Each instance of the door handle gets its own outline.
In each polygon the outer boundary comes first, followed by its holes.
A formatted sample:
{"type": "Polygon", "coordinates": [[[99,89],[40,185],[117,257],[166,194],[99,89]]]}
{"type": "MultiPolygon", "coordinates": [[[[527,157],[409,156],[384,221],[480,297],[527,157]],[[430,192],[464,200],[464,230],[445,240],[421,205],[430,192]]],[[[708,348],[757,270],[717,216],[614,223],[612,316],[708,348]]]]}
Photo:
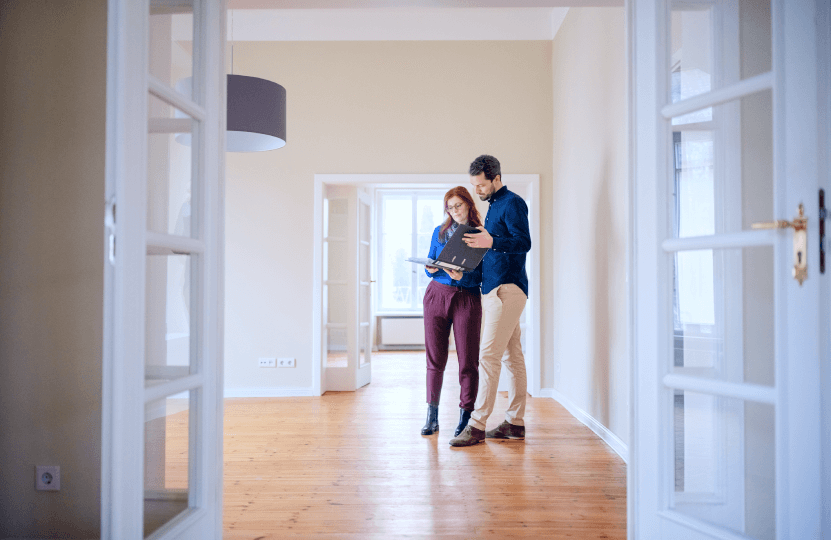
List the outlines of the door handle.
{"type": "Polygon", "coordinates": [[[792,221],[780,220],[754,223],[750,226],[754,229],[779,229],[794,228],[793,245],[794,261],[793,276],[801,286],[807,277],[807,217],[804,216],[804,206],[800,203],[798,210],[798,216],[792,221]]]}

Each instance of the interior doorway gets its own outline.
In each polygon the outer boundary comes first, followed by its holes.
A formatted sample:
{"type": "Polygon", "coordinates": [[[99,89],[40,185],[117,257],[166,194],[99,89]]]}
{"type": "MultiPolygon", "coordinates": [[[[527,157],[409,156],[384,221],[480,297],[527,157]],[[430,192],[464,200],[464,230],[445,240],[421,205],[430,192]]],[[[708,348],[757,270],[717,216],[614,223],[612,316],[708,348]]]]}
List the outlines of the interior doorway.
{"type": "MultiPolygon", "coordinates": [[[[371,368],[371,362],[362,363],[365,354],[372,354],[368,349],[362,349],[361,340],[368,334],[372,348],[377,350],[379,345],[379,329],[401,323],[392,318],[407,318],[406,327],[401,326],[413,348],[419,348],[411,334],[418,331],[421,319],[418,282],[410,287],[406,299],[402,297],[386,306],[382,299],[389,295],[378,294],[384,283],[379,257],[379,204],[383,193],[397,192],[401,194],[427,193],[443,195],[450,187],[470,185],[467,174],[315,174],[314,324],[313,373],[314,395],[321,395],[328,390],[348,389],[342,384],[343,370],[371,368]],[[336,208],[349,206],[347,201],[364,197],[370,201],[371,234],[369,238],[370,275],[348,281],[345,276],[331,274],[330,268],[338,268],[333,255],[350,241],[333,222],[331,200],[333,196],[345,203],[337,203],[336,208]],[[364,326],[356,336],[358,347],[352,347],[349,319],[341,320],[345,312],[352,312],[359,324],[368,324],[364,335],[364,326]],[[367,311],[361,311],[359,295],[364,282],[370,284],[372,300],[365,307],[367,311]]],[[[539,238],[539,176],[532,174],[504,174],[505,186],[523,197],[528,205],[532,245],[525,264],[531,291],[539,291],[540,281],[539,256],[534,247],[539,238]]],[[[521,324],[528,376],[528,392],[535,397],[539,396],[541,384],[540,339],[540,301],[531,293],[521,324]]],[[[443,218],[440,210],[426,203],[421,206],[425,215],[437,214],[429,227],[430,232],[443,218]]],[[[352,242],[359,255],[367,239],[361,236],[352,242]]],[[[488,205],[473,197],[481,214],[486,215],[488,205]]],[[[507,380],[500,379],[500,390],[507,389],[507,380]]],[[[407,246],[405,257],[414,255],[407,246]]]]}

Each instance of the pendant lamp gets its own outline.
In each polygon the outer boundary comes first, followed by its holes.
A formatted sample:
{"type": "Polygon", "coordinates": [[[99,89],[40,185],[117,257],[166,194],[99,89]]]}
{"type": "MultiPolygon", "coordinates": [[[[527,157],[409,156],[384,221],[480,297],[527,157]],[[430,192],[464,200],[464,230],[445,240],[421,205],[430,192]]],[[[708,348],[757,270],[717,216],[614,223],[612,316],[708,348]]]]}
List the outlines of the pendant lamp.
{"type": "Polygon", "coordinates": [[[272,81],[256,77],[228,74],[227,79],[227,121],[226,150],[230,152],[248,152],[272,150],[286,146],[286,91],[284,87],[272,81]]]}
{"type": "MultiPolygon", "coordinates": [[[[227,117],[226,152],[254,152],[271,150],[283,147],[286,143],[286,89],[273,81],[255,77],[227,74],[227,117]]],[[[191,96],[192,78],[188,77],[179,81],[176,86],[177,90],[187,96],[191,96]]],[[[176,136],[178,142],[190,146],[191,142],[191,134],[183,133],[176,136]]],[[[177,110],[177,118],[186,116],[177,110]]]]}

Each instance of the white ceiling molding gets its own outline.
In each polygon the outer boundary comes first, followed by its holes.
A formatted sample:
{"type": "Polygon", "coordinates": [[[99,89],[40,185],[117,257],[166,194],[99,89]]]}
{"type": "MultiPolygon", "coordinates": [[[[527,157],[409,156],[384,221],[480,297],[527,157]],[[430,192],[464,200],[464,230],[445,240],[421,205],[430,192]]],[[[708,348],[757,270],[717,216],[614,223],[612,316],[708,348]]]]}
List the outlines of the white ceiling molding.
{"type": "Polygon", "coordinates": [[[558,28],[569,8],[415,8],[381,9],[364,8],[360,9],[256,9],[234,10],[227,17],[229,26],[227,35],[235,41],[407,41],[552,40],[556,31],[555,20],[558,28]]]}
{"type": "Polygon", "coordinates": [[[557,9],[553,9],[551,17],[552,39],[555,37],[561,26],[568,12],[569,8],[561,8],[557,9]]]}

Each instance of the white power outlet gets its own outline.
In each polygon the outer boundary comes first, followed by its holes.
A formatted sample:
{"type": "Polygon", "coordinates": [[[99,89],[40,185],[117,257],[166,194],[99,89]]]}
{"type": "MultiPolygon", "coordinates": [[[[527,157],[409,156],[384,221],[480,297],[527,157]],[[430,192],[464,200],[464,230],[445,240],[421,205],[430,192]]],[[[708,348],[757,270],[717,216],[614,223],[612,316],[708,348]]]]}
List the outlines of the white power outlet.
{"type": "Polygon", "coordinates": [[[295,359],[293,358],[279,358],[278,357],[277,362],[278,367],[287,367],[285,368],[291,367],[291,368],[295,367],[295,359]]]}
{"type": "Polygon", "coordinates": [[[258,361],[258,366],[262,368],[274,368],[276,365],[276,358],[270,357],[260,357],[258,361]]]}
{"type": "Polygon", "coordinates": [[[36,481],[35,486],[36,490],[55,491],[60,490],[60,466],[36,466],[36,481]]]}

